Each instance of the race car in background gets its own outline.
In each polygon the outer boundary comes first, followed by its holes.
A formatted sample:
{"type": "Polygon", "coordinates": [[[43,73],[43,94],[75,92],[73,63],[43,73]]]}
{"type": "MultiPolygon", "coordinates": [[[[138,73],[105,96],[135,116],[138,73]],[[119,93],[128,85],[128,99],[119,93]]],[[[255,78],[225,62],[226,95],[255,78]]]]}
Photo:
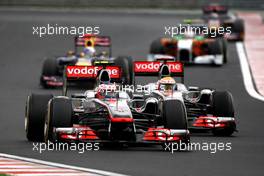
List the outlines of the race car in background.
{"type": "MultiPolygon", "coordinates": [[[[183,102],[177,98],[171,98],[158,102],[159,106],[159,111],[153,112],[152,103],[157,100],[150,98],[144,101],[144,107],[140,108],[135,107],[135,103],[125,91],[115,91],[118,89],[117,84],[112,84],[110,79],[109,70],[105,69],[101,69],[97,77],[98,82],[97,87],[93,90],[88,90],[82,94],[74,94],[69,97],[65,95],[61,96],[45,95],[33,94],[28,97],[26,105],[26,114],[25,119],[27,140],[32,141],[43,141],[47,142],[49,140],[54,142],[58,141],[63,142],[88,142],[138,144],[156,144],[163,145],[167,142],[176,142],[189,143],[189,132],[187,128],[187,116],[183,102]]],[[[81,73],[73,74],[70,70],[72,66],[66,66],[66,80],[71,79],[77,79],[86,75],[81,73]]],[[[88,67],[86,66],[73,66],[78,69],[88,67]]],[[[181,67],[178,62],[174,67],[181,67]]]]}
{"type": "Polygon", "coordinates": [[[227,33],[223,36],[229,41],[244,41],[245,30],[244,21],[236,15],[230,12],[229,11],[227,6],[220,5],[216,4],[212,4],[210,5],[204,6],[202,10],[203,10],[203,14],[202,19],[204,19],[206,23],[207,23],[209,27],[219,27],[221,26],[225,28],[230,27],[230,29],[231,33],[227,33]]]}
{"type": "MultiPolygon", "coordinates": [[[[86,71],[90,75],[89,79],[89,83],[92,83],[93,86],[97,75],[97,71],[103,67],[103,65],[114,65],[120,68],[119,74],[118,75],[116,69],[112,70],[116,75],[111,74],[112,81],[119,82],[126,84],[132,84],[133,82],[131,74],[133,70],[132,69],[132,58],[127,56],[120,56],[116,58],[112,57],[111,42],[111,38],[108,36],[99,36],[87,34],[82,37],[76,36],[75,39],[75,51],[69,51],[66,56],[45,59],[42,69],[42,71],[40,79],[40,83],[44,88],[61,87],[63,86],[63,77],[64,67],[68,65],[75,66],[88,66],[86,71]],[[105,48],[109,51],[103,51],[101,52],[95,51],[101,48],[105,48]]],[[[82,79],[77,79],[70,83],[74,84],[78,84],[83,83],[82,79]]],[[[114,67],[110,67],[107,69],[111,69],[114,67]]]]}
{"type": "MultiPolygon", "coordinates": [[[[184,86],[183,71],[183,65],[175,64],[175,61],[165,57],[162,59],[161,57],[159,61],[134,61],[134,70],[135,76],[155,76],[159,75],[160,79],[156,82],[147,84],[145,87],[148,94],[134,95],[137,99],[146,100],[151,97],[155,97],[157,101],[153,101],[151,105],[152,109],[150,113],[156,113],[159,109],[159,102],[164,100],[176,97],[180,97],[185,106],[187,114],[188,122],[188,129],[192,132],[201,132],[210,131],[216,136],[229,136],[233,134],[236,130],[236,126],[233,101],[233,98],[230,92],[226,91],[220,91],[210,88],[188,87],[184,86]],[[176,83],[175,79],[172,77],[181,77],[181,81],[176,83]]],[[[141,104],[142,108],[147,105],[141,104]]],[[[173,109],[177,107],[169,107],[173,109]]],[[[176,119],[176,113],[175,116],[176,119]]]]}
{"type": "MultiPolygon", "coordinates": [[[[150,53],[148,56],[148,61],[155,61],[155,55],[169,55],[174,57],[178,61],[182,62],[186,64],[208,64],[220,66],[227,63],[227,49],[226,42],[224,38],[211,38],[205,35],[201,34],[197,35],[192,30],[199,28],[203,28],[203,25],[198,25],[194,24],[192,28],[188,28],[191,30],[186,30],[181,34],[175,35],[174,37],[166,38],[159,38],[153,41],[150,46],[150,53]]],[[[185,29],[188,29],[187,25],[185,29]]]]}

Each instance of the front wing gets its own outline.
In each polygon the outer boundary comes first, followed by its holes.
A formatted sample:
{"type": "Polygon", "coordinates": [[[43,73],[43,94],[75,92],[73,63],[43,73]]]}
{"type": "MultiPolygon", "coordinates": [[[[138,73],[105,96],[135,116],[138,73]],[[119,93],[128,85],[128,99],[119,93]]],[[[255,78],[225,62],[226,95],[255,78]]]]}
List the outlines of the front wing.
{"type": "Polygon", "coordinates": [[[208,130],[225,129],[230,129],[230,128],[234,129],[235,132],[236,130],[236,123],[234,117],[224,117],[206,116],[201,116],[197,117],[188,117],[188,122],[190,131],[191,130],[208,130]]]}
{"type": "Polygon", "coordinates": [[[97,131],[91,129],[90,127],[86,126],[81,127],[79,126],[73,126],[75,127],[65,128],[54,128],[54,134],[56,138],[57,141],[68,142],[90,142],[107,143],[111,143],[115,142],[122,143],[154,144],[162,144],[170,142],[177,142],[184,141],[188,142],[189,138],[189,131],[187,130],[177,130],[161,128],[150,128],[146,131],[142,132],[136,134],[136,140],[121,140],[105,139],[101,139],[99,136],[97,131]]]}

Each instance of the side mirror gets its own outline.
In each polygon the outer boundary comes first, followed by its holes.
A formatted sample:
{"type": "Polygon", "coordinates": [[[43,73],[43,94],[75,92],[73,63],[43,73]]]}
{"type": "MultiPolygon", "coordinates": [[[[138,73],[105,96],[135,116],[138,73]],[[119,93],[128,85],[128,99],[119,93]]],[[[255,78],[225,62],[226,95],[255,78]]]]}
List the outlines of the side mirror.
{"type": "Polygon", "coordinates": [[[61,57],[57,59],[59,60],[58,61],[59,65],[63,66],[66,65],[73,65],[77,62],[77,58],[73,57],[74,58],[61,57]]]}
{"type": "Polygon", "coordinates": [[[116,99],[119,99],[120,97],[118,92],[116,95],[116,99]]]}
{"type": "Polygon", "coordinates": [[[190,91],[198,91],[199,89],[199,87],[189,86],[188,89],[190,91]]]}
{"type": "Polygon", "coordinates": [[[72,94],[71,97],[74,98],[81,98],[79,99],[83,98],[86,98],[85,94],[72,94]]]}

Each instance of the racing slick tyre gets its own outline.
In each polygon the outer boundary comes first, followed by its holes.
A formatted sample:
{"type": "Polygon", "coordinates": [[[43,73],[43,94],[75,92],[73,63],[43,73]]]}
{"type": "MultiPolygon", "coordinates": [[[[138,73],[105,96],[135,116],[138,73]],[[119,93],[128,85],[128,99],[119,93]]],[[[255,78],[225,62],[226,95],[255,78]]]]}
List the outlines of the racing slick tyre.
{"type": "Polygon", "coordinates": [[[222,54],[223,52],[222,44],[221,40],[218,39],[213,42],[210,42],[208,47],[209,51],[209,53],[214,55],[218,54],[222,54]]]}
{"type": "Polygon", "coordinates": [[[48,140],[53,141],[57,140],[56,139],[56,137],[54,133],[53,132],[53,128],[60,127],[72,127],[73,125],[73,121],[72,117],[73,113],[72,103],[70,99],[66,97],[62,97],[58,98],[53,98],[50,102],[48,106],[48,111],[45,119],[44,134],[44,138],[46,143],[48,140]]]}
{"type": "Polygon", "coordinates": [[[179,100],[165,100],[163,104],[163,113],[164,123],[164,127],[170,129],[187,129],[187,116],[185,107],[183,103],[179,100]]]}
{"type": "Polygon", "coordinates": [[[58,71],[58,63],[56,59],[52,58],[47,58],[44,62],[42,70],[42,75],[49,76],[57,75],[58,71]]]}
{"type": "Polygon", "coordinates": [[[50,87],[44,82],[46,81],[43,81],[43,76],[54,76],[58,75],[58,63],[56,59],[54,58],[49,58],[45,59],[42,69],[42,72],[40,80],[41,85],[45,88],[46,88],[50,87]]]}
{"type": "Polygon", "coordinates": [[[237,19],[236,21],[235,19],[235,23],[234,21],[232,32],[237,33],[241,34],[240,35],[240,38],[239,36],[238,41],[242,41],[244,40],[244,36],[245,28],[244,21],[241,19],[237,19]]]}
{"type": "MultiPolygon", "coordinates": [[[[165,100],[163,104],[163,112],[164,128],[173,129],[182,129],[187,130],[187,115],[185,107],[183,103],[179,100],[165,100]]],[[[187,138],[181,139],[181,144],[184,145],[190,142],[189,140],[189,136],[187,134],[186,137],[187,138]]],[[[166,144],[162,144],[163,149],[165,149],[166,144]]]]}
{"type": "Polygon", "coordinates": [[[223,63],[226,64],[227,62],[228,57],[227,54],[227,41],[225,39],[221,39],[222,41],[223,55],[223,63]]]}
{"type": "MultiPolygon", "coordinates": [[[[224,50],[223,43],[221,39],[217,39],[213,42],[210,42],[208,46],[209,54],[214,55],[223,55],[223,62],[224,64],[224,50]]],[[[221,66],[222,64],[213,64],[216,66],[221,66]]]]}
{"type": "Polygon", "coordinates": [[[127,85],[133,85],[134,83],[134,74],[133,65],[133,61],[132,57],[126,56],[120,56],[115,59],[115,63],[116,65],[121,67],[122,71],[122,84],[127,85]]]}
{"type": "Polygon", "coordinates": [[[165,54],[164,47],[161,42],[161,38],[155,40],[151,43],[150,50],[150,54],[165,54]]]}
{"type": "MultiPolygon", "coordinates": [[[[234,119],[234,111],[233,98],[230,92],[224,91],[217,91],[213,92],[212,106],[213,108],[213,115],[219,117],[233,117],[234,119]]],[[[227,126],[228,127],[213,130],[213,134],[217,136],[228,136],[232,135],[236,128],[236,124],[232,123],[227,126]]]]}
{"type": "Polygon", "coordinates": [[[47,110],[47,106],[50,99],[52,99],[53,95],[49,95],[33,94],[29,96],[28,97],[26,104],[25,120],[25,124],[26,136],[29,141],[33,141],[42,142],[44,139],[44,129],[45,117],[47,110]]]}

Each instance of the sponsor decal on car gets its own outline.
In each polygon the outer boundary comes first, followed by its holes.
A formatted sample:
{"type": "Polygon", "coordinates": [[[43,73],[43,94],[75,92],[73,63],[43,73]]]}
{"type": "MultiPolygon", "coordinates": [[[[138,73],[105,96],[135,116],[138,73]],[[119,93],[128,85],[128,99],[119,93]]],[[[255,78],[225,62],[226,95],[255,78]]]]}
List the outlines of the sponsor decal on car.
{"type": "MultiPolygon", "coordinates": [[[[158,61],[151,62],[147,61],[138,61],[134,62],[134,71],[136,72],[140,72],[145,73],[143,72],[154,73],[159,72],[160,68],[163,63],[158,61]]],[[[169,68],[171,73],[179,73],[183,72],[183,67],[182,63],[178,62],[167,62],[166,64],[169,68]]]]}
{"type": "MultiPolygon", "coordinates": [[[[68,78],[95,78],[101,69],[103,69],[103,67],[101,66],[67,66],[66,70],[66,74],[68,78]]],[[[120,78],[120,68],[117,66],[106,66],[106,70],[109,72],[109,76],[112,78],[120,78]]]]}

